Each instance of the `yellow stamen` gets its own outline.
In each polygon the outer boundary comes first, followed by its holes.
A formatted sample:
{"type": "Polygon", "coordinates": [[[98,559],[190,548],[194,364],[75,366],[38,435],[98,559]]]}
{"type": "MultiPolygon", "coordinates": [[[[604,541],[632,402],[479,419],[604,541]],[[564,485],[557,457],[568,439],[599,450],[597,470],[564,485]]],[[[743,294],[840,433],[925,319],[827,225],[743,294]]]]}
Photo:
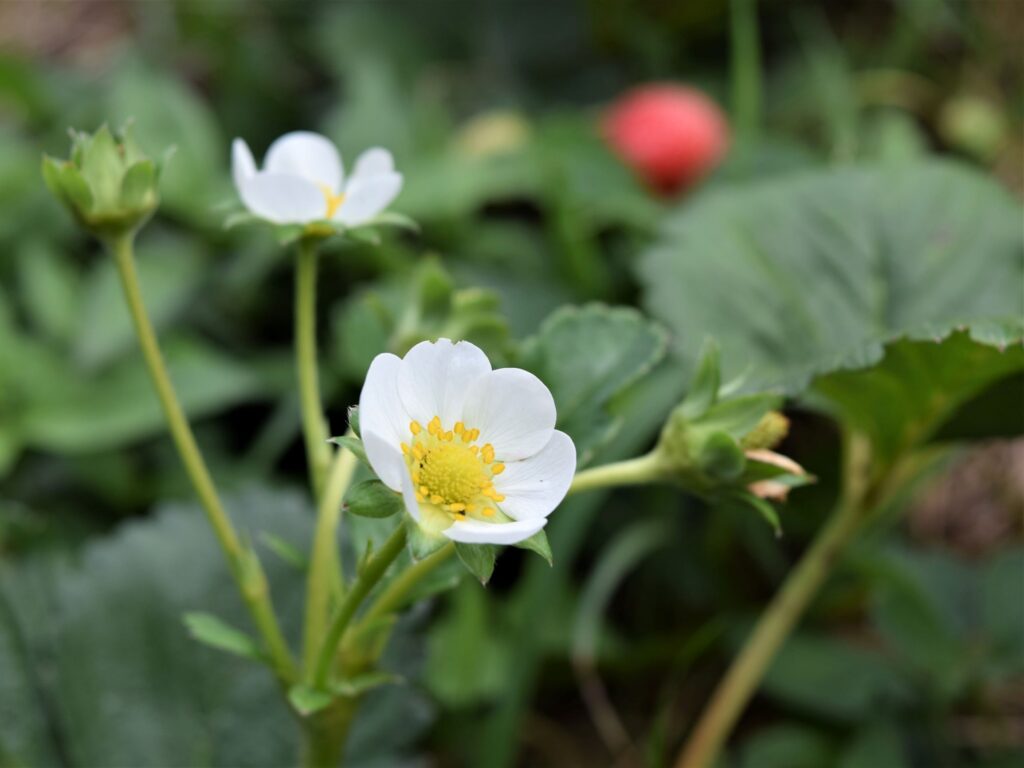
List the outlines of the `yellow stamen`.
{"type": "Polygon", "coordinates": [[[461,420],[454,425],[453,432],[460,435],[464,432],[464,424],[461,420]]]}
{"type": "Polygon", "coordinates": [[[409,455],[411,449],[407,443],[402,442],[400,445],[401,451],[403,455],[409,455]]]}
{"type": "Polygon", "coordinates": [[[491,471],[493,475],[498,475],[502,473],[505,469],[505,465],[501,463],[496,463],[491,467],[491,471]]]}
{"type": "Polygon", "coordinates": [[[410,430],[413,435],[418,435],[422,431],[422,427],[418,421],[414,420],[410,424],[410,430]]]}
{"type": "Polygon", "coordinates": [[[320,184],[321,191],[324,196],[327,205],[327,209],[325,218],[329,219],[333,218],[335,214],[345,200],[345,192],[335,194],[332,189],[325,184],[320,184]]]}

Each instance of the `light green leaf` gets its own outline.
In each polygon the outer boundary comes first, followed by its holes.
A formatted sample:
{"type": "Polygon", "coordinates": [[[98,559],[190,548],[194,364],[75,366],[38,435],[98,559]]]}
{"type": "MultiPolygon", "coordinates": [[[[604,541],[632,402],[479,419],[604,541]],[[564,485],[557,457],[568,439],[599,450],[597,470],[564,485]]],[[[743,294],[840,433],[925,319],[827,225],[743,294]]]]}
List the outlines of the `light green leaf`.
{"type": "Polygon", "coordinates": [[[253,638],[229,625],[214,615],[197,612],[185,614],[184,621],[190,633],[195,640],[220,650],[263,662],[264,658],[259,646],[253,638]]]}
{"type": "Polygon", "coordinates": [[[288,698],[292,705],[299,714],[305,717],[315,713],[331,704],[334,698],[330,693],[315,689],[310,686],[299,684],[289,689],[288,698]]]}

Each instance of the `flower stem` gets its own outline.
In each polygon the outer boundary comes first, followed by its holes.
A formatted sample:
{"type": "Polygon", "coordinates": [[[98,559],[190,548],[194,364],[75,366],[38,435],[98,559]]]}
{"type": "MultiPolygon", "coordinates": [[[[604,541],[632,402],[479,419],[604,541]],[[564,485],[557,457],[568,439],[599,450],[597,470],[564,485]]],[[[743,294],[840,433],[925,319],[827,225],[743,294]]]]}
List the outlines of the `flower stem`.
{"type": "Polygon", "coordinates": [[[730,31],[732,106],[735,117],[737,135],[744,150],[748,150],[756,143],[760,129],[762,81],[759,33],[757,13],[757,0],[731,0],[730,7],[731,27],[730,31]]]}
{"type": "Polygon", "coordinates": [[[402,607],[410,592],[414,589],[416,585],[454,555],[455,551],[454,543],[449,542],[440,549],[401,572],[383,591],[374,603],[370,606],[360,624],[367,624],[402,607]]]}
{"type": "Polygon", "coordinates": [[[709,768],[714,765],[721,749],[744,708],[756,690],[774,656],[794,628],[869,510],[868,497],[875,497],[863,476],[867,445],[851,438],[847,443],[846,488],[838,506],[762,615],[740,653],[733,662],[698,721],[676,763],[676,768],[709,768]]]}
{"type": "Polygon", "coordinates": [[[304,738],[301,765],[305,768],[336,768],[341,760],[349,729],[358,701],[353,699],[340,699],[325,709],[310,716],[304,724],[304,738]]]}
{"type": "Polygon", "coordinates": [[[324,632],[324,628],[328,615],[331,598],[340,596],[345,586],[337,541],[337,530],[342,510],[342,500],[356,468],[357,459],[351,451],[343,448],[337,451],[319,504],[310,565],[308,570],[304,640],[304,665],[307,670],[311,670],[324,632]]]}
{"type": "Polygon", "coordinates": [[[163,410],[172,437],[186,471],[228,562],[230,570],[237,583],[254,622],[264,640],[278,676],[283,680],[293,679],[295,670],[291,655],[279,627],[262,572],[254,558],[248,557],[222,504],[170,379],[156,336],[143,302],[134,260],[133,237],[125,234],[106,243],[115,258],[123,290],[143,355],[163,410]]]}
{"type": "Polygon", "coordinates": [[[303,428],[311,483],[315,498],[319,501],[322,495],[325,479],[331,459],[331,450],[327,441],[329,437],[320,396],[316,349],[316,325],[317,239],[304,237],[299,243],[296,265],[295,288],[295,338],[296,360],[303,428]]]}
{"type": "Polygon", "coordinates": [[[347,593],[333,616],[328,630],[319,650],[313,676],[313,686],[323,689],[327,683],[337,648],[349,623],[365,598],[405,547],[406,539],[406,529],[404,524],[400,523],[376,554],[372,557],[347,593]]]}
{"type": "Polygon", "coordinates": [[[576,474],[568,491],[569,495],[585,491],[618,486],[643,484],[659,478],[662,473],[661,464],[654,454],[648,454],[640,457],[582,470],[576,474]]]}

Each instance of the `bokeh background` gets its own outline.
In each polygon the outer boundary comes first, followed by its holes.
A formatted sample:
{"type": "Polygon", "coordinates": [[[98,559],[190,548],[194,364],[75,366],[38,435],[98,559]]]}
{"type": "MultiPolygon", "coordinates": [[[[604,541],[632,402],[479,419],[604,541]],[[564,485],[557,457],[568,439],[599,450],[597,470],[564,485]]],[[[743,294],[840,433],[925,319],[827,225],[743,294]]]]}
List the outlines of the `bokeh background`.
{"type": "MultiPolygon", "coordinates": [[[[292,261],[266,229],[222,226],[234,198],[228,165],[230,140],[241,135],[259,155],[280,133],[309,128],[335,139],[347,161],[374,144],[391,148],[407,185],[394,207],[421,223],[420,235],[388,233],[382,244],[334,243],[323,260],[319,315],[325,399],[339,433],[372,355],[432,335],[466,336],[509,362],[555,309],[592,301],[649,307],[650,280],[636,267],[667,217],[711,194],[836,166],[911,167],[939,153],[988,175],[1018,198],[1024,189],[1024,4],[1015,0],[763,0],[758,7],[760,110],[753,124],[736,126],[731,3],[537,0],[329,2],[5,0],[0,4],[0,766],[283,765],[294,758],[295,730],[266,673],[189,641],[179,615],[198,606],[243,620],[169,441],[136,348],[112,265],[49,197],[40,181],[40,154],[64,154],[68,130],[133,120],[140,143],[152,153],[178,147],[163,179],[164,206],[139,241],[141,278],[177,383],[208,459],[248,530],[265,548],[284,612],[299,616],[297,559],[309,536],[298,411],[291,364],[292,261]],[[731,152],[712,175],[672,199],[655,195],[605,146],[598,128],[604,108],[631,87],[649,81],[680,81],[704,90],[733,121],[731,152]]],[[[820,478],[785,505],[781,540],[755,515],[716,513],[666,487],[631,491],[569,505],[552,519],[555,569],[514,550],[503,555],[488,590],[464,582],[405,621],[386,658],[410,683],[373,696],[355,729],[353,765],[666,765],[756,616],[820,523],[837,490],[838,437],[832,421],[794,402],[791,434],[782,447],[820,478]]],[[[1000,381],[969,422],[984,442],[945,457],[905,501],[905,516],[887,516],[856,548],[777,660],[732,740],[726,765],[760,768],[1010,767],[1024,757],[1024,463],[1022,379],[1000,381]]],[[[630,397],[641,405],[602,457],[629,456],[648,446],[686,383],[684,363],[630,397]]]]}

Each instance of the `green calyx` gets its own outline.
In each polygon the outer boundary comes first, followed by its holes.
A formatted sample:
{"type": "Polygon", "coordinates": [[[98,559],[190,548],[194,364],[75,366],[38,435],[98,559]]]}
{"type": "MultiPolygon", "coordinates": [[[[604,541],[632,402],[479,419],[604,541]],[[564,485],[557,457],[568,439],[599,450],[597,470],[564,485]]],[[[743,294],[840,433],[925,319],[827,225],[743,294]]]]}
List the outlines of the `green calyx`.
{"type": "Polygon", "coordinates": [[[42,173],[47,186],[57,199],[67,207],[82,227],[101,239],[131,234],[143,225],[159,205],[158,181],[163,163],[148,158],[131,137],[130,126],[123,128],[117,136],[105,125],[93,134],[73,130],[70,156],[66,161],[43,156],[42,173]]]}

